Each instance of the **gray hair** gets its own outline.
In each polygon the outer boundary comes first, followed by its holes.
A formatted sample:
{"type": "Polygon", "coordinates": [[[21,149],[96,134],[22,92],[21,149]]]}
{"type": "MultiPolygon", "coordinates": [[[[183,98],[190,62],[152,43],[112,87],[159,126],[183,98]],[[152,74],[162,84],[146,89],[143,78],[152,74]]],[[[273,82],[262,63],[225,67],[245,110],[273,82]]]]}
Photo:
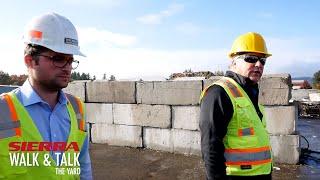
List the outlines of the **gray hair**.
{"type": "Polygon", "coordinates": [[[242,55],[236,55],[232,57],[232,60],[230,66],[229,64],[229,69],[231,69],[236,66],[236,61],[240,60],[238,59],[242,57],[242,55]]]}

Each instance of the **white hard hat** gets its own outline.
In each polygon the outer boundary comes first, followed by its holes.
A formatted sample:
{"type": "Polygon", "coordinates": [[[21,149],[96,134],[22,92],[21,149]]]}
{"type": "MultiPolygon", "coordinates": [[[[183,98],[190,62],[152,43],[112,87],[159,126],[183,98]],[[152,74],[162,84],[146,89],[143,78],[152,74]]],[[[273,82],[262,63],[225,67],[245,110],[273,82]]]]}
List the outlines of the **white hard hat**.
{"type": "Polygon", "coordinates": [[[43,46],[53,51],[60,53],[76,55],[85,56],[84,54],[80,52],[80,48],[78,44],[78,37],[77,32],[73,24],[66,18],[58,14],[54,13],[49,13],[33,18],[27,26],[23,37],[24,43],[29,44],[33,44],[43,46]]]}

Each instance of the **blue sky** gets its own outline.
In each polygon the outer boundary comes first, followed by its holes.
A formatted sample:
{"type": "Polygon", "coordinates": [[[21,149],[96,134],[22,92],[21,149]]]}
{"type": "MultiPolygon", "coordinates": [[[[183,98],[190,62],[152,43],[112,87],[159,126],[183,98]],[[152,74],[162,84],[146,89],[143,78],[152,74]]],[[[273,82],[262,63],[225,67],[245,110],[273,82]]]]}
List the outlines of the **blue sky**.
{"type": "Polygon", "coordinates": [[[80,65],[77,71],[88,72],[100,79],[105,72],[109,77],[112,73],[118,79],[149,77],[167,77],[174,72],[181,72],[188,68],[196,71],[207,71],[226,70],[230,62],[226,56],[234,39],[239,35],[249,31],[259,32],[264,36],[269,50],[273,55],[268,61],[265,67],[265,73],[290,73],[293,77],[302,76],[312,76],[315,71],[320,70],[319,60],[320,56],[320,15],[319,11],[320,1],[314,0],[303,1],[297,0],[275,0],[263,1],[245,0],[210,0],[206,1],[196,0],[175,1],[163,0],[159,1],[141,0],[63,0],[48,1],[32,0],[26,1],[13,0],[2,2],[0,12],[0,22],[4,23],[0,31],[2,59],[0,63],[0,70],[13,74],[22,74],[27,72],[23,60],[23,44],[22,40],[23,30],[28,21],[33,17],[48,12],[56,12],[70,19],[76,27],[78,31],[81,50],[88,56],[85,58],[77,57],[80,61],[80,65]]]}

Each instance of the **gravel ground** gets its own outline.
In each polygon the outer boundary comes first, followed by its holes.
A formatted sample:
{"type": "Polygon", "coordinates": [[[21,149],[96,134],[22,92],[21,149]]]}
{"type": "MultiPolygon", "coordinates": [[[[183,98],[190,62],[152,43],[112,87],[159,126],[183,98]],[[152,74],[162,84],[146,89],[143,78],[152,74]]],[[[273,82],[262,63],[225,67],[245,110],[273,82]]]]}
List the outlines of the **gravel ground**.
{"type": "MultiPolygon", "coordinates": [[[[100,180],[113,179],[111,180],[124,179],[157,179],[164,180],[179,179],[177,180],[205,179],[205,171],[203,162],[199,156],[188,156],[145,149],[110,146],[103,144],[91,144],[90,148],[92,163],[94,179],[100,180]]],[[[300,165],[292,165],[276,164],[273,173],[273,179],[286,180],[302,179],[310,180],[315,179],[320,179],[320,154],[316,153],[312,153],[308,156],[304,156],[300,165]]],[[[305,119],[301,119],[296,123],[298,124],[297,128],[300,134],[306,137],[310,145],[309,149],[315,151],[320,151],[320,120],[305,119]]],[[[305,141],[301,140],[302,147],[308,147],[305,141]]]]}

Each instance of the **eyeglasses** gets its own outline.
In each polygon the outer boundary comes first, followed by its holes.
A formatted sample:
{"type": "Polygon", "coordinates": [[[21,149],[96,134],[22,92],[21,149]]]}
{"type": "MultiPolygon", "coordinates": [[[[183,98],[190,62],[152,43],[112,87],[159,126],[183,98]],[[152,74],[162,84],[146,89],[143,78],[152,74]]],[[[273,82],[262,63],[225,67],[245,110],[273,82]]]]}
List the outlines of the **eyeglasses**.
{"type": "Polygon", "coordinates": [[[73,59],[75,58],[71,57],[63,56],[59,55],[51,56],[40,54],[39,54],[35,56],[40,56],[45,57],[51,60],[54,66],[60,68],[64,68],[67,64],[70,65],[71,65],[72,69],[76,69],[78,67],[79,63],[79,61],[73,59]]]}
{"type": "Polygon", "coordinates": [[[265,65],[266,61],[266,58],[264,57],[260,57],[252,55],[241,55],[241,57],[239,57],[245,61],[245,62],[250,63],[257,63],[255,62],[260,61],[261,64],[264,65],[265,65]]]}

